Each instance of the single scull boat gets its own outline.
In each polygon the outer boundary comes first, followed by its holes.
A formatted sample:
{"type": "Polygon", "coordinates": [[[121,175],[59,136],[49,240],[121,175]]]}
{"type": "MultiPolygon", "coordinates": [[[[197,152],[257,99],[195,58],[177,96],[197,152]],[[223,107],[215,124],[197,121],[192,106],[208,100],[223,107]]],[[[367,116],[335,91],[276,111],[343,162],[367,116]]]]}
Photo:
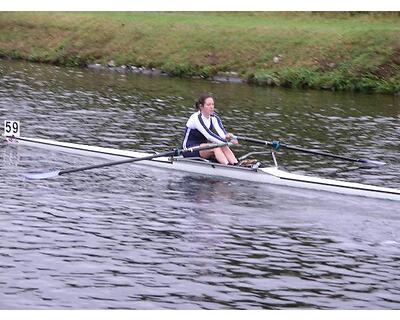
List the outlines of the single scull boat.
{"type": "MultiPolygon", "coordinates": [[[[278,166],[252,168],[246,167],[223,165],[205,160],[184,158],[181,156],[173,157],[156,157],[153,159],[140,161],[139,165],[143,165],[167,169],[171,169],[203,175],[217,176],[237,179],[268,184],[310,189],[364,197],[387,199],[400,201],[400,190],[396,189],[330,179],[308,176],[286,172],[278,168],[278,166]]],[[[52,150],[67,152],[75,154],[98,157],[106,159],[128,162],[123,159],[132,159],[152,156],[152,154],[132,151],[77,144],[45,139],[21,137],[17,136],[9,136],[5,139],[10,143],[15,143],[21,145],[40,147],[52,150]]]]}

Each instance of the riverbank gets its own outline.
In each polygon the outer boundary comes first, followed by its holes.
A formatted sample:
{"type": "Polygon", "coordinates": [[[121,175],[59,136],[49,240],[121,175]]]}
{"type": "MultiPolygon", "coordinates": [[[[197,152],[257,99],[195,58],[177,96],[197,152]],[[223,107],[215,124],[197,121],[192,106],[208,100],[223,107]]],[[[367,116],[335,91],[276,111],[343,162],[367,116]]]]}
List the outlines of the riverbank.
{"type": "Polygon", "coordinates": [[[160,74],[184,77],[219,78],[223,80],[243,81],[263,86],[272,86],[400,94],[400,18],[396,13],[391,14],[299,13],[258,13],[162,12],[91,13],[35,12],[0,12],[0,57],[71,66],[88,66],[160,74]]]}

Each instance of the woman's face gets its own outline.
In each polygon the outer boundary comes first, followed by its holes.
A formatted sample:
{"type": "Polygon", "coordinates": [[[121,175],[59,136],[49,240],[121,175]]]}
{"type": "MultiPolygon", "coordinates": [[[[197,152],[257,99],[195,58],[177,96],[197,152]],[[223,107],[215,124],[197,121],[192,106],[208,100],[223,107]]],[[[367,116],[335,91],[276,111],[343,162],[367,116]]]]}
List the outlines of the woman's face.
{"type": "Polygon", "coordinates": [[[206,99],[203,106],[200,109],[203,115],[208,118],[210,115],[214,113],[214,102],[213,98],[210,97],[206,99]]]}

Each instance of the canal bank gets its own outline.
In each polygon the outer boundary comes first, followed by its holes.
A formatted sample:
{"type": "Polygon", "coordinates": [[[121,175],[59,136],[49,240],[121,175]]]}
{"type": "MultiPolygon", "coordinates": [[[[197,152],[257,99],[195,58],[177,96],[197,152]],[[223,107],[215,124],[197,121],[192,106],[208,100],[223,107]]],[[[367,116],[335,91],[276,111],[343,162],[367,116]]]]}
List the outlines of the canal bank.
{"type": "Polygon", "coordinates": [[[0,17],[0,56],[4,58],[20,59],[59,65],[105,68],[112,70],[184,77],[196,77],[235,82],[246,82],[262,86],[274,86],[331,90],[356,91],[374,93],[400,94],[400,43],[398,37],[400,29],[400,19],[396,13],[363,13],[359,14],[337,13],[271,13],[153,12],[96,13],[30,12],[1,12],[0,17]]]}

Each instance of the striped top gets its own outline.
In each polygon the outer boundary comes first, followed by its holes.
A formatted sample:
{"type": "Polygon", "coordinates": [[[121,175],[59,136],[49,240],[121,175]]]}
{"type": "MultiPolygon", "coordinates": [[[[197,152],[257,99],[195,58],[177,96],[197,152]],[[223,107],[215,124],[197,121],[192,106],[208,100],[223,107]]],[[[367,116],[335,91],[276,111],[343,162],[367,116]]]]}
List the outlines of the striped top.
{"type": "Polygon", "coordinates": [[[227,133],[223,126],[220,118],[216,114],[211,115],[208,119],[204,117],[200,111],[198,111],[191,115],[186,124],[186,127],[182,144],[183,148],[187,148],[197,146],[203,143],[209,143],[207,142],[217,143],[226,142],[225,137],[227,133]]]}

